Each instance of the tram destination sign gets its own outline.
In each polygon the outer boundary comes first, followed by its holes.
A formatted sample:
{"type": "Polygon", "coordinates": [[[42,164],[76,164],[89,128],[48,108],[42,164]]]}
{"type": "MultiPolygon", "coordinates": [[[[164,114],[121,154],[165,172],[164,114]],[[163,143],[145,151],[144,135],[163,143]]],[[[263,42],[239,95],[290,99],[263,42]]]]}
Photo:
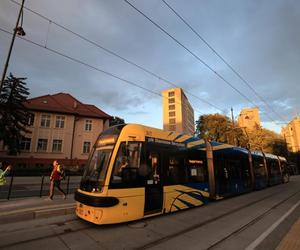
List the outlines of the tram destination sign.
{"type": "Polygon", "coordinates": [[[167,145],[172,145],[180,147],[186,147],[186,144],[184,143],[177,142],[173,141],[165,140],[157,138],[150,137],[146,137],[146,142],[151,143],[155,143],[167,145]]]}

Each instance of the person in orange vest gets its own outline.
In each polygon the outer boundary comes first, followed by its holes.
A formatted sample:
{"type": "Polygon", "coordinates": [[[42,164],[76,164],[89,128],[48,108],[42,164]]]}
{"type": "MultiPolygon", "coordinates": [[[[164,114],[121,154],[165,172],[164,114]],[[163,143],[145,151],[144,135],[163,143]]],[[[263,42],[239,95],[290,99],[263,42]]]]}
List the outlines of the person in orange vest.
{"type": "Polygon", "coordinates": [[[66,199],[66,193],[64,192],[60,186],[61,180],[63,179],[64,173],[62,167],[58,164],[57,160],[54,160],[53,163],[53,169],[50,176],[50,191],[48,199],[51,199],[52,201],[54,194],[54,188],[56,187],[63,196],[63,199],[66,199]]]}

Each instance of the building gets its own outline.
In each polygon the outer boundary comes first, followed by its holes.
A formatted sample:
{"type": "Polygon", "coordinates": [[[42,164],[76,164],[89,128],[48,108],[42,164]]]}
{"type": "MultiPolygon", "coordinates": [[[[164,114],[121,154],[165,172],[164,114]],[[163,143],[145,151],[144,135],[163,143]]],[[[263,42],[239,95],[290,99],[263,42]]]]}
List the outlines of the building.
{"type": "Polygon", "coordinates": [[[2,144],[1,147],[0,155],[1,159],[12,162],[15,166],[24,167],[38,167],[49,166],[52,162],[54,158],[66,166],[81,166],[85,164],[90,151],[100,132],[109,127],[109,121],[112,117],[107,114],[93,105],[85,104],[82,103],[69,94],[63,93],[42,96],[30,99],[24,105],[32,112],[32,116],[29,117],[28,128],[31,132],[26,134],[21,141],[21,154],[14,156],[8,156],[2,144]]]}
{"type": "Polygon", "coordinates": [[[239,115],[238,120],[238,126],[250,130],[254,130],[260,127],[261,127],[259,115],[259,109],[257,108],[244,108],[246,109],[242,109],[239,115]]]}
{"type": "Polygon", "coordinates": [[[162,91],[163,101],[163,129],[168,131],[172,131],[180,133],[193,134],[195,131],[194,113],[193,109],[190,104],[182,89],[180,88],[175,88],[162,91]]]}
{"type": "Polygon", "coordinates": [[[289,151],[292,152],[299,152],[300,150],[300,117],[295,117],[291,122],[286,125],[288,126],[282,127],[281,133],[284,138],[285,138],[288,148],[289,151]]]}

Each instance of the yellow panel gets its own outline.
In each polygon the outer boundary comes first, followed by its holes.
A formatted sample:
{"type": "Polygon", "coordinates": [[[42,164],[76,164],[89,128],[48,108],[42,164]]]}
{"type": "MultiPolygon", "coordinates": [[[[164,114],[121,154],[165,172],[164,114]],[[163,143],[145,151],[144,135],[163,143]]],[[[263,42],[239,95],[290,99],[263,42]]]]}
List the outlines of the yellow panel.
{"type": "Polygon", "coordinates": [[[186,141],[186,140],[191,138],[191,136],[189,135],[184,135],[174,141],[178,142],[182,142],[186,141]]]}
{"type": "Polygon", "coordinates": [[[203,204],[203,202],[202,201],[192,197],[187,194],[184,194],[179,197],[178,198],[185,201],[190,203],[195,206],[198,206],[203,204]]]}
{"type": "Polygon", "coordinates": [[[125,188],[123,189],[109,189],[107,193],[107,196],[118,197],[128,197],[139,196],[144,196],[144,188],[125,188]]]}
{"type": "Polygon", "coordinates": [[[199,140],[195,141],[194,141],[187,144],[187,146],[188,148],[199,145],[203,144],[206,142],[202,139],[199,140]]]}
{"type": "Polygon", "coordinates": [[[233,146],[228,144],[224,144],[220,145],[212,147],[214,149],[212,150],[217,150],[229,148],[233,148],[233,146]]]}
{"type": "Polygon", "coordinates": [[[178,200],[175,200],[175,202],[173,204],[181,209],[185,209],[189,207],[185,205],[185,204],[178,200]]]}

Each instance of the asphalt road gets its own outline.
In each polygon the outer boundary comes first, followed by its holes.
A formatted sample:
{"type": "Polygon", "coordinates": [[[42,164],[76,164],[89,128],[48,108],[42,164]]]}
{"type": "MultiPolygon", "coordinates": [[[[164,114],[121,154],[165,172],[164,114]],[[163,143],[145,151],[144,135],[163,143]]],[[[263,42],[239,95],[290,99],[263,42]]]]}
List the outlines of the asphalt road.
{"type": "Polygon", "coordinates": [[[78,219],[75,215],[71,215],[31,221],[0,225],[0,248],[9,249],[98,249],[231,249],[275,249],[292,226],[300,216],[300,176],[294,176],[289,183],[275,186],[263,190],[216,202],[200,207],[163,216],[159,216],[134,222],[107,226],[97,226],[78,219]]]}

